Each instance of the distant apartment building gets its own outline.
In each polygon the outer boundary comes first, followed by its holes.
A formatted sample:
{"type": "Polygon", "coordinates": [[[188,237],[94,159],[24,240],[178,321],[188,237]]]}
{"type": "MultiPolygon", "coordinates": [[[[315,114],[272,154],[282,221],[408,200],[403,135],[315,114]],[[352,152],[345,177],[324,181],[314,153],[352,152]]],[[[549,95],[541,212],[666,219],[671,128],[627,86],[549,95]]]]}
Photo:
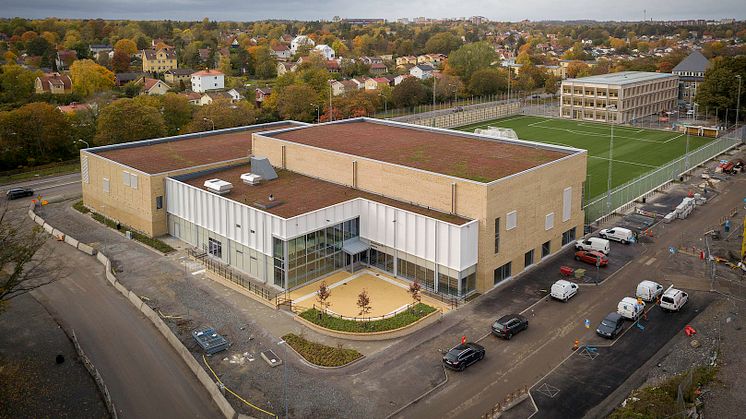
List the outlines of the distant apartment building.
{"type": "Polygon", "coordinates": [[[678,76],[670,74],[649,72],[626,71],[574,79],[567,79],[562,82],[561,95],[561,116],[565,118],[626,123],[638,118],[677,108],[678,76]]]}
{"type": "Polygon", "coordinates": [[[674,68],[671,73],[679,77],[679,90],[678,99],[683,102],[691,105],[694,101],[699,86],[704,80],[705,71],[710,67],[710,63],[708,59],[698,51],[694,51],[674,68]]]}
{"type": "Polygon", "coordinates": [[[196,72],[191,75],[191,85],[192,91],[203,93],[212,90],[219,90],[224,88],[224,73],[217,70],[208,70],[210,69],[196,72]]]}

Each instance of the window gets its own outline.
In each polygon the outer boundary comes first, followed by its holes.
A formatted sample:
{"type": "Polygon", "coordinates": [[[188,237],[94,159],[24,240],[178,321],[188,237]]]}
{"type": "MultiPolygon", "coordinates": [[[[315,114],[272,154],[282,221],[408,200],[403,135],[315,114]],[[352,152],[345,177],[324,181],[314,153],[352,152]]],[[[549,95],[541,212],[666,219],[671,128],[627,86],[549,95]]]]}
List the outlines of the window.
{"type": "Polygon", "coordinates": [[[507,214],[506,219],[507,217],[506,226],[506,230],[510,230],[516,228],[517,226],[517,213],[516,211],[512,211],[507,214]]]}
{"type": "Polygon", "coordinates": [[[156,199],[156,209],[162,209],[163,207],[163,196],[157,196],[156,199]]]}
{"type": "Polygon", "coordinates": [[[525,253],[524,258],[524,267],[528,267],[531,266],[534,262],[534,251],[533,249],[525,253]]]}
{"type": "Polygon", "coordinates": [[[553,228],[554,224],[554,212],[547,214],[545,218],[545,230],[549,230],[553,228]]]}
{"type": "Polygon", "coordinates": [[[209,237],[208,242],[208,252],[209,254],[219,258],[222,258],[222,243],[219,241],[209,237]]]}
{"type": "Polygon", "coordinates": [[[575,240],[576,234],[576,229],[574,226],[573,228],[564,232],[562,236],[562,244],[563,246],[575,240]]]}
{"type": "Polygon", "coordinates": [[[566,187],[563,192],[563,222],[567,221],[571,218],[572,202],[572,187],[566,187]]]}
{"type": "Polygon", "coordinates": [[[511,261],[494,270],[494,283],[495,285],[511,276],[511,261]]]}
{"type": "Polygon", "coordinates": [[[138,185],[138,176],[134,174],[130,174],[130,185],[133,189],[137,189],[138,185]]]}
{"type": "Polygon", "coordinates": [[[126,186],[130,186],[130,173],[126,171],[123,171],[122,176],[123,180],[123,184],[126,186]]]}
{"type": "Polygon", "coordinates": [[[548,241],[542,244],[542,253],[541,257],[543,258],[549,256],[551,252],[551,241],[548,241]]]}
{"type": "Polygon", "coordinates": [[[110,189],[109,180],[108,178],[103,178],[102,181],[103,192],[105,193],[109,193],[110,189]]]}
{"type": "Polygon", "coordinates": [[[499,253],[500,233],[500,218],[496,218],[495,221],[495,235],[494,250],[495,254],[499,253]]]}

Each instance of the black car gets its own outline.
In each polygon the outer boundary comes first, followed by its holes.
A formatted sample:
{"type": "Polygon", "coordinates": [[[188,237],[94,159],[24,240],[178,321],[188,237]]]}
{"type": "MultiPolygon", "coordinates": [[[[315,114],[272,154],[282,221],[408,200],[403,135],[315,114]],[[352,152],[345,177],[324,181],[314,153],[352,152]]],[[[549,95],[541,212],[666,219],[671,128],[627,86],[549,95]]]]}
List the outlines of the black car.
{"type": "Polygon", "coordinates": [[[485,348],[478,344],[469,342],[467,343],[458,345],[448,351],[443,358],[443,362],[445,366],[451,369],[462,371],[467,367],[476,362],[484,358],[485,354],[485,348]]]}
{"type": "Polygon", "coordinates": [[[616,312],[612,312],[607,315],[598,326],[596,331],[598,335],[609,339],[613,339],[622,331],[624,324],[625,319],[621,315],[616,312]]]}
{"type": "Polygon", "coordinates": [[[528,328],[528,320],[524,317],[518,314],[511,314],[502,317],[494,322],[492,326],[492,333],[499,337],[509,340],[516,334],[528,328]]]}
{"type": "Polygon", "coordinates": [[[33,196],[34,192],[31,188],[14,188],[7,191],[6,194],[8,200],[12,200],[20,198],[29,196],[33,196]]]}

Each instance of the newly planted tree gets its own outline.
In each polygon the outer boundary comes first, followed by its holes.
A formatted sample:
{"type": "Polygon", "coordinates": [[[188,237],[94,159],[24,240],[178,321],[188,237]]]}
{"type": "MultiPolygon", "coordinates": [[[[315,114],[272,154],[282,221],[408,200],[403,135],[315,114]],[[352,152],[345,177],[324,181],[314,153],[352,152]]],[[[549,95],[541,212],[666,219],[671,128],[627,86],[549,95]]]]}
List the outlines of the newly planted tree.
{"type": "Polygon", "coordinates": [[[323,313],[329,308],[330,304],[328,300],[331,295],[331,290],[327,285],[325,281],[322,281],[319,286],[317,293],[317,300],[323,313]]]}
{"type": "Polygon", "coordinates": [[[367,292],[367,290],[363,289],[358,296],[357,305],[360,308],[359,315],[363,316],[369,313],[372,309],[370,298],[367,292]]]}

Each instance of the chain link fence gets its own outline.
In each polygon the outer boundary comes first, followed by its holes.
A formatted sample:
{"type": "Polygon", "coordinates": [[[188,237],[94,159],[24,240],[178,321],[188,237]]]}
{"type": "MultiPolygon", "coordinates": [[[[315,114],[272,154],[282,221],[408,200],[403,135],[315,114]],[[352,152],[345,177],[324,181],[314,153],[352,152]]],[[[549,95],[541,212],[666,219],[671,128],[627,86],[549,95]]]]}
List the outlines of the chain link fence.
{"type": "Polygon", "coordinates": [[[669,163],[615,188],[608,193],[593,199],[584,206],[586,225],[594,222],[623,208],[638,199],[668,184],[694,168],[742,143],[744,132],[744,127],[740,127],[709,143],[669,163]]]}

